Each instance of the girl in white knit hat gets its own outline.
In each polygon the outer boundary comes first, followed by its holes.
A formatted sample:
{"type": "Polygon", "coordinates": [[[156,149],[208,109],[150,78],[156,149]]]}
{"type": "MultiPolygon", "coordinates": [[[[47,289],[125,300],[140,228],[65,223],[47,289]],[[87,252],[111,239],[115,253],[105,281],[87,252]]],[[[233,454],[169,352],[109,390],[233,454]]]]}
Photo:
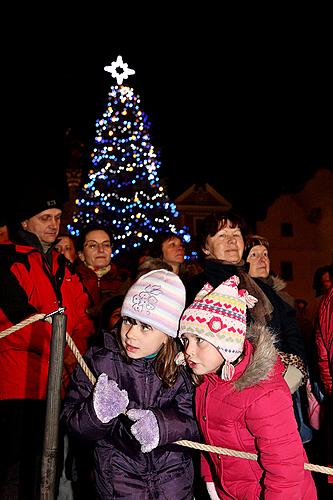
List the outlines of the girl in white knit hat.
{"type": "Polygon", "coordinates": [[[141,500],[152,498],[186,500],[193,500],[193,482],[194,476],[191,449],[172,444],[176,440],[187,439],[198,441],[199,437],[197,425],[193,415],[193,384],[185,368],[175,364],[174,360],[178,350],[176,340],[180,318],[185,305],[185,289],[180,279],[175,273],[162,269],[152,271],[138,278],[126,294],[121,310],[122,322],[111,332],[104,332],[104,345],[93,347],[86,355],[85,360],[98,381],[93,387],[80,367],[75,371],[64,406],[62,419],[71,434],[95,442],[95,470],[97,498],[107,500],[118,498],[141,500]]]}
{"type": "MultiPolygon", "coordinates": [[[[195,300],[183,313],[180,324],[180,336],[185,348],[185,360],[193,374],[193,378],[197,386],[195,398],[196,416],[204,439],[207,444],[259,455],[257,461],[214,453],[202,454],[202,464],[201,473],[205,481],[211,499],[237,499],[256,500],[260,498],[284,500],[288,498],[312,500],[317,498],[315,486],[310,472],[303,469],[307,458],[297,428],[290,391],[283,377],[284,367],[274,347],[272,333],[264,326],[254,326],[246,332],[246,307],[253,307],[257,301],[245,290],[238,290],[239,278],[233,275],[214,290],[208,284],[200,291],[195,300]]],[[[178,363],[182,356],[178,355],[178,363]]]]}

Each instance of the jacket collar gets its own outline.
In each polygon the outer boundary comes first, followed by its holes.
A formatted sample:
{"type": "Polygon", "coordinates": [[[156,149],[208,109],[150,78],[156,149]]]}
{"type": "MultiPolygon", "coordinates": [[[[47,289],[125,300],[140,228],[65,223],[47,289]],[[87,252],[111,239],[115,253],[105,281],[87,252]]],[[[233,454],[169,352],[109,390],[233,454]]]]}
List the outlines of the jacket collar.
{"type": "Polygon", "coordinates": [[[234,378],[235,378],[234,386],[239,391],[257,384],[264,380],[268,379],[272,373],[273,369],[278,357],[278,353],[275,347],[275,337],[267,327],[263,325],[254,325],[248,329],[245,342],[244,358],[242,360],[236,367],[234,378]]]}
{"type": "MultiPolygon", "coordinates": [[[[272,374],[278,357],[278,353],[275,347],[275,337],[265,325],[255,325],[248,328],[244,345],[243,356],[242,360],[235,366],[235,372],[232,380],[228,382],[222,381],[218,375],[210,373],[205,376],[215,385],[220,383],[227,384],[234,387],[237,391],[241,391],[249,387],[251,387],[269,378],[272,374]]],[[[284,366],[281,363],[281,372],[284,366]]]]}

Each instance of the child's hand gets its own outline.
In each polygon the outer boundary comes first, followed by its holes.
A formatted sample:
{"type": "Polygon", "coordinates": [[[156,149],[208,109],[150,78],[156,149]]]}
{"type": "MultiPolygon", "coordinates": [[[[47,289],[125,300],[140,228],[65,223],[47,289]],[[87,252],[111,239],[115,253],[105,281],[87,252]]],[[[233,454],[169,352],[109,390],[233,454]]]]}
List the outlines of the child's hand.
{"type": "Polygon", "coordinates": [[[109,421],[125,411],[129,401],[127,391],[125,390],[120,390],[117,383],[113,380],[109,380],[107,374],[102,373],[98,378],[93,395],[93,403],[94,409],[99,420],[103,423],[108,423],[109,421]]]}
{"type": "Polygon", "coordinates": [[[159,442],[159,429],[157,420],[155,415],[151,410],[131,409],[127,411],[127,416],[132,420],[136,422],[135,424],[131,426],[131,432],[139,442],[141,445],[141,451],[144,453],[151,451],[158,446],[159,442]]]}

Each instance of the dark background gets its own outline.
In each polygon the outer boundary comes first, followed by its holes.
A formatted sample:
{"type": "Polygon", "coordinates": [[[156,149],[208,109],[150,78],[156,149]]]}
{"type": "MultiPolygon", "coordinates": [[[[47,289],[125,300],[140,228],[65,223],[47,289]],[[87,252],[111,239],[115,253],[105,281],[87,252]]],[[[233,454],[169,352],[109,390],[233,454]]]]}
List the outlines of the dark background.
{"type": "Polygon", "coordinates": [[[225,33],[215,32],[216,39],[207,38],[210,24],[203,25],[189,35],[169,24],[167,31],[155,26],[154,33],[138,28],[134,31],[120,18],[107,22],[107,14],[100,11],[97,24],[70,21],[65,16],[54,25],[42,25],[43,36],[35,37],[33,27],[29,27],[26,39],[20,32],[21,45],[3,61],[3,154],[2,179],[6,187],[1,200],[6,207],[24,191],[30,190],[32,194],[50,183],[64,192],[64,169],[68,160],[68,134],[87,144],[87,151],[93,146],[96,119],[103,113],[109,88],[116,81],[103,69],[120,55],[137,74],[125,81],[140,95],[142,107],[150,119],[152,142],[159,151],[162,164],[160,177],[167,182],[169,195],[173,198],[196,182],[208,182],[248,217],[264,218],[267,207],[279,193],[300,189],[313,173],[323,165],[333,170],[333,123],[332,40],[327,29],[319,23],[266,25],[259,33],[251,24],[246,29],[225,33]],[[18,176],[17,168],[24,171],[18,176]]]}

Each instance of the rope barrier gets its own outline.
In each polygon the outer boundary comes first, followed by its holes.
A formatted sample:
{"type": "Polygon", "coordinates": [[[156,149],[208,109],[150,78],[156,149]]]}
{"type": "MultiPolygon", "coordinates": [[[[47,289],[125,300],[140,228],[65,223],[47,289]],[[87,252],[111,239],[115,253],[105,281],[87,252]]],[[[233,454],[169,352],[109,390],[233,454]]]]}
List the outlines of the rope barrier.
{"type": "Polygon", "coordinates": [[[96,379],[90,370],[88,366],[84,360],[81,354],[70,335],[66,331],[66,340],[69,346],[77,360],[81,368],[84,372],[92,384],[93,385],[95,385],[96,381],[96,379]]]}
{"type": "MultiPolygon", "coordinates": [[[[225,455],[230,456],[252,460],[257,460],[257,455],[251,453],[233,450],[231,449],[214,446],[201,443],[196,443],[191,441],[183,440],[175,441],[176,444],[189,447],[203,451],[212,452],[225,455]]],[[[333,475],[333,468],[308,463],[304,463],[304,469],[307,470],[324,473],[324,474],[333,475]]]]}
{"type": "MultiPolygon", "coordinates": [[[[185,440],[175,441],[175,444],[188,447],[202,451],[206,451],[234,457],[252,460],[257,460],[258,456],[256,454],[219,447],[185,440]]],[[[79,365],[93,385],[96,383],[96,379],[90,370],[70,335],[66,331],[66,340],[69,346],[77,360],[79,365]]],[[[44,320],[48,317],[59,312],[58,310],[50,314],[36,314],[9,328],[1,332],[0,333],[0,339],[30,324],[39,320],[44,320]]],[[[304,463],[304,469],[306,470],[318,472],[333,476],[333,468],[308,463],[304,463]]]]}
{"type": "MultiPolygon", "coordinates": [[[[43,314],[39,313],[32,316],[8,328],[0,333],[0,338],[4,338],[10,334],[35,322],[40,320],[44,320],[49,317],[59,312],[63,312],[65,308],[59,308],[59,309],[49,314],[43,314]]],[[[66,340],[69,346],[77,360],[80,366],[86,375],[93,385],[96,383],[96,379],[88,367],[75,343],[67,331],[66,333],[66,340]]]]}
{"type": "Polygon", "coordinates": [[[40,313],[32,316],[24,320],[17,324],[12,326],[1,332],[0,333],[0,338],[3,338],[16,331],[26,326],[39,320],[43,320],[46,316],[45,314],[40,314],[40,313]]]}

